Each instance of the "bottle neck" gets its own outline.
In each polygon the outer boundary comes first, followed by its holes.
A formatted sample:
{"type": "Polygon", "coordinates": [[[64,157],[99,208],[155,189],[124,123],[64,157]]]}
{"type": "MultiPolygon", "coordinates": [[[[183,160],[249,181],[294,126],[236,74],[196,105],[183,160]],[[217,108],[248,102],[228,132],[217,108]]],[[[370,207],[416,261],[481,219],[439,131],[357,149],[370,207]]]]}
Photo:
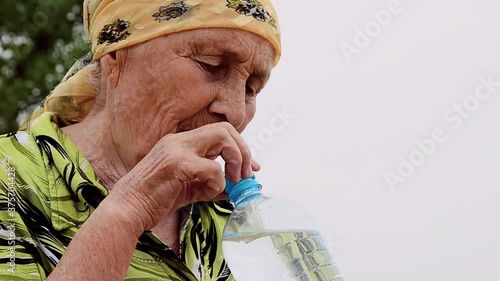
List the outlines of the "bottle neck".
{"type": "Polygon", "coordinates": [[[234,183],[230,181],[226,178],[226,186],[225,190],[229,195],[229,199],[236,207],[240,207],[253,200],[261,196],[261,184],[256,181],[254,174],[251,178],[245,179],[241,179],[238,183],[234,183]]]}

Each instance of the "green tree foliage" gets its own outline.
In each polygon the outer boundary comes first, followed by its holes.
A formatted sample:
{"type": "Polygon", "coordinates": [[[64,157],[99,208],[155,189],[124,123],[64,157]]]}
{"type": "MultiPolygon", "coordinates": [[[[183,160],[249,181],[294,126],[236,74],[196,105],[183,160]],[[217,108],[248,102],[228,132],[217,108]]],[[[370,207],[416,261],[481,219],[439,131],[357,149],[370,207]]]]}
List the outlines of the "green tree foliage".
{"type": "Polygon", "coordinates": [[[33,0],[11,1],[2,1],[0,12],[0,134],[15,131],[36,105],[40,103],[58,83],[72,63],[89,51],[90,47],[84,34],[82,20],[82,0],[33,0]]]}

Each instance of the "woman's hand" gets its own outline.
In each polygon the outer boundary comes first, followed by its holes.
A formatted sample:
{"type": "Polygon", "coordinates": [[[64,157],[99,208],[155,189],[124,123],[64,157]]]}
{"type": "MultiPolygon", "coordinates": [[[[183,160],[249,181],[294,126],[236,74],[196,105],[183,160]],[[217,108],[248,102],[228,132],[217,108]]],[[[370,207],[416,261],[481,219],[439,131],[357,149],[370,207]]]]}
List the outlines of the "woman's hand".
{"type": "Polygon", "coordinates": [[[250,150],[240,135],[231,124],[225,122],[207,125],[190,131],[167,135],[161,139],[145,157],[126,175],[115,185],[106,200],[108,204],[112,204],[121,209],[125,215],[131,219],[134,225],[138,224],[142,226],[141,232],[154,227],[167,214],[193,202],[223,199],[228,197],[224,192],[225,184],[224,174],[218,162],[214,161],[220,155],[225,162],[225,174],[231,181],[236,182],[243,178],[250,178],[254,172],[260,169],[260,165],[252,160],[250,150]]]}

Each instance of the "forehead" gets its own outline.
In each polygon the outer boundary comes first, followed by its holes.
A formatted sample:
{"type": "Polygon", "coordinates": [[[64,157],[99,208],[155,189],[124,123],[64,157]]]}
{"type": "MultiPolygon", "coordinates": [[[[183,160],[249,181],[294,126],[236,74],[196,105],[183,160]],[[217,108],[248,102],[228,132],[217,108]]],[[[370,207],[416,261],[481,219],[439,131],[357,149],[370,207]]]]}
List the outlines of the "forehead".
{"type": "Polygon", "coordinates": [[[199,54],[214,55],[225,55],[241,62],[244,62],[253,59],[260,63],[272,65],[275,53],[273,46],[268,40],[254,33],[242,30],[225,28],[213,28],[209,29],[203,29],[187,31],[185,35],[188,37],[187,43],[193,48],[193,51],[199,54]]]}

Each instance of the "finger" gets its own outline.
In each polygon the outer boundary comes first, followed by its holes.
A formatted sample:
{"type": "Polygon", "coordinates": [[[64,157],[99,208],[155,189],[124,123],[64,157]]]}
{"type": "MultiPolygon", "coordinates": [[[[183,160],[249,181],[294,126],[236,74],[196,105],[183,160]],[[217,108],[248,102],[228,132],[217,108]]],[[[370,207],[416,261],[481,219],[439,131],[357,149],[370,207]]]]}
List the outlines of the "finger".
{"type": "Polygon", "coordinates": [[[235,141],[229,136],[230,140],[227,141],[231,144],[222,149],[221,156],[225,163],[224,170],[226,174],[227,178],[233,182],[238,182],[242,176],[241,172],[242,162],[242,156],[240,151],[235,141]]]}
{"type": "MultiPolygon", "coordinates": [[[[233,181],[238,181],[241,177],[242,154],[238,145],[226,127],[216,124],[212,124],[171,136],[166,142],[171,143],[184,143],[184,147],[187,148],[193,152],[200,158],[207,159],[217,164],[215,160],[217,157],[221,156],[225,163],[225,168],[228,178],[233,181]]],[[[176,148],[173,146],[172,150],[176,148]]],[[[182,156],[186,157],[187,155],[182,156]]]]}
{"type": "MultiPolygon", "coordinates": [[[[196,132],[196,137],[195,141],[191,141],[192,145],[197,147],[196,150],[199,156],[210,159],[214,159],[218,156],[221,156],[225,163],[225,167],[226,175],[231,181],[236,182],[240,180],[245,175],[241,173],[243,169],[242,167],[245,157],[248,157],[246,152],[241,152],[241,145],[237,143],[238,140],[234,138],[235,135],[230,131],[236,131],[231,125],[227,126],[222,123],[216,123],[218,124],[213,124],[202,127],[201,132],[196,132]]],[[[189,139],[194,139],[191,135],[189,139]]],[[[237,136],[241,138],[238,134],[237,136]]]]}
{"type": "Polygon", "coordinates": [[[260,170],[261,169],[261,165],[258,161],[253,158],[252,157],[252,161],[251,166],[253,171],[255,172],[260,170]]]}
{"type": "Polygon", "coordinates": [[[229,195],[225,192],[222,193],[218,195],[214,198],[213,197],[212,201],[218,201],[227,200],[229,199],[229,195]]]}
{"type": "MultiPolygon", "coordinates": [[[[234,127],[230,123],[226,122],[222,122],[220,123],[216,123],[220,126],[222,126],[227,129],[227,130],[238,146],[241,152],[242,158],[241,170],[240,175],[241,173],[241,178],[250,178],[253,174],[251,153],[250,149],[242,137],[234,127]]],[[[236,180],[238,181],[241,179],[239,178],[236,180]]]]}
{"type": "Polygon", "coordinates": [[[198,201],[206,201],[213,200],[217,196],[222,193],[224,193],[225,187],[225,183],[224,174],[219,164],[212,160],[201,158],[198,158],[194,163],[193,161],[191,169],[189,169],[193,171],[193,177],[198,180],[191,182],[188,188],[191,188],[191,199],[193,202],[198,201]]]}
{"type": "Polygon", "coordinates": [[[221,142],[220,146],[222,146],[211,152],[220,155],[224,161],[225,165],[224,164],[226,176],[232,181],[235,182],[239,181],[242,176],[242,173],[241,175],[243,157],[239,147],[235,140],[228,131],[224,128],[218,128],[221,130],[220,135],[221,142]]]}

